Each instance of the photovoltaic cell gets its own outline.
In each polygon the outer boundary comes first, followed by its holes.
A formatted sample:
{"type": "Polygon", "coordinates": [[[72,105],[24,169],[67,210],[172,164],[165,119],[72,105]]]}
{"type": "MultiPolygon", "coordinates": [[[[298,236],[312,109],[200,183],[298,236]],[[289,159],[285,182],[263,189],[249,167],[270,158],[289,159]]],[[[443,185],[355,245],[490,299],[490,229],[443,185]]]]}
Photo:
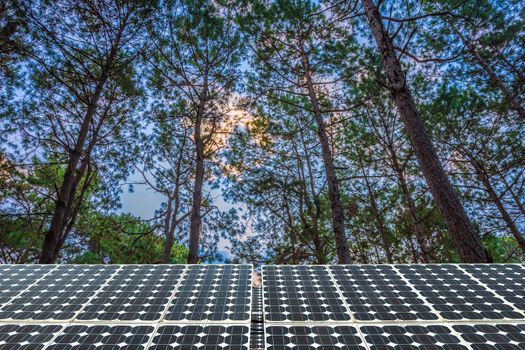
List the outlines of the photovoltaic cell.
{"type": "Polygon", "coordinates": [[[249,327],[238,325],[217,325],[199,326],[195,325],[187,326],[173,326],[168,325],[159,327],[155,336],[152,341],[148,350],[244,350],[248,350],[249,338],[249,327]]]}
{"type": "Polygon", "coordinates": [[[468,350],[469,348],[453,333],[449,327],[442,325],[399,325],[377,326],[361,326],[360,330],[363,335],[365,341],[368,345],[370,350],[386,350],[390,349],[415,350],[423,349],[428,350],[438,350],[442,349],[455,350],[468,350]]]}
{"type": "Polygon", "coordinates": [[[364,344],[358,333],[357,328],[352,326],[330,326],[326,325],[312,326],[286,325],[278,326],[275,325],[266,327],[266,341],[268,350],[291,350],[295,349],[300,350],[367,350],[364,344]]]}
{"type": "Polygon", "coordinates": [[[327,266],[264,266],[262,270],[263,277],[264,313],[266,322],[285,321],[343,321],[351,319],[345,305],[330,276],[327,266]]]}
{"type": "Polygon", "coordinates": [[[508,302],[512,304],[518,309],[525,312],[525,269],[522,265],[510,264],[461,264],[460,267],[466,271],[476,279],[486,286],[498,296],[504,299],[508,302]]]}
{"type": "Polygon", "coordinates": [[[497,349],[508,350],[521,350],[525,349],[525,324],[488,324],[470,325],[461,324],[451,326],[461,337],[465,342],[469,343],[473,350],[497,349]]]}
{"type": "Polygon", "coordinates": [[[52,270],[55,266],[47,265],[0,265],[0,307],[8,303],[21,292],[27,288],[52,270]]]}
{"type": "Polygon", "coordinates": [[[252,265],[190,265],[187,269],[166,315],[165,320],[190,322],[199,321],[222,321],[226,322],[239,321],[250,321],[251,285],[252,265]]]}
{"type": "Polygon", "coordinates": [[[87,266],[77,265],[59,265],[28,289],[12,300],[10,304],[4,305],[0,310],[0,320],[67,320],[72,318],[102,286],[119,267],[108,265],[87,266]]]}
{"type": "Polygon", "coordinates": [[[433,308],[439,312],[441,317],[447,320],[483,320],[512,319],[522,319],[523,315],[515,311],[511,305],[495,295],[469,276],[455,265],[396,265],[396,267],[433,308]]]}
{"type": "Polygon", "coordinates": [[[53,337],[63,328],[59,325],[33,325],[11,324],[6,325],[0,325],[0,349],[7,350],[40,350],[44,348],[46,344],[50,342],[53,337]]]}
{"type": "Polygon", "coordinates": [[[184,267],[179,265],[124,265],[116,274],[96,295],[79,314],[76,319],[81,320],[144,321],[151,321],[160,319],[174,290],[182,275],[184,267]]]}
{"type": "Polygon", "coordinates": [[[71,349],[86,350],[115,350],[119,349],[134,350],[142,350],[146,349],[155,327],[147,325],[72,325],[65,328],[61,334],[53,340],[46,350],[67,350],[71,349]]]}
{"type": "Polygon", "coordinates": [[[355,319],[360,321],[415,320],[435,320],[439,318],[397,273],[390,265],[338,265],[329,267],[355,319]]]}

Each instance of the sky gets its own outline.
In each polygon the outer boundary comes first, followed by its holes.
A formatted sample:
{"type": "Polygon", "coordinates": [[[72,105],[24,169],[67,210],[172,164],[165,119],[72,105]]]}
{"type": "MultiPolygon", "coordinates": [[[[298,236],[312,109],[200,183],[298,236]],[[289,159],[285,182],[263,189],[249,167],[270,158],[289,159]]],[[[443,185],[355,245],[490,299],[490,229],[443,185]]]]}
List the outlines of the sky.
{"type": "MultiPolygon", "coordinates": [[[[154,216],[155,212],[160,206],[165,197],[151,189],[146,185],[133,185],[134,191],[132,192],[128,192],[128,187],[127,185],[123,188],[123,192],[121,195],[121,204],[122,206],[120,210],[123,213],[128,213],[143,219],[150,219],[154,216]]],[[[220,189],[211,190],[211,192],[214,203],[221,211],[226,211],[234,207],[233,205],[225,202],[220,189]]],[[[229,258],[231,255],[228,248],[229,244],[228,240],[221,238],[219,242],[218,251],[224,258],[229,258]]],[[[128,183],[141,181],[140,174],[135,173],[128,178],[128,183]]],[[[210,189],[203,189],[206,191],[210,189]]]]}

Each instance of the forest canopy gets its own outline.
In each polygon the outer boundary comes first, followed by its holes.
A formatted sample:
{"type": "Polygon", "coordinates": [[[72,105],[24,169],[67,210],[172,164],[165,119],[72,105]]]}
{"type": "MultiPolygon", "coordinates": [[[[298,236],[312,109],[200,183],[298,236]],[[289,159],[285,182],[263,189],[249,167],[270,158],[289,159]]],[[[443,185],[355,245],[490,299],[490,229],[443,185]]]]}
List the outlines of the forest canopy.
{"type": "MultiPolygon", "coordinates": [[[[292,264],[480,262],[525,262],[525,2],[517,0],[441,0],[435,1],[319,0],[7,0],[0,3],[0,263],[165,263],[236,262],[292,264]],[[158,199],[147,218],[122,211],[125,194],[138,188],[158,199]]],[[[151,206],[150,202],[134,196],[139,205],[151,206]]]]}

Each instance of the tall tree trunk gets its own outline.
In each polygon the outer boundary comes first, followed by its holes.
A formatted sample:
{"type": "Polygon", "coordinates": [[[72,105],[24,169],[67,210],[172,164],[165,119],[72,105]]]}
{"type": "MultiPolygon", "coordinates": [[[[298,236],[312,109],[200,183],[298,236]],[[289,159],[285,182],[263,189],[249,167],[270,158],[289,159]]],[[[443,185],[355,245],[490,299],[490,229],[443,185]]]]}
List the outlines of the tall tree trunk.
{"type": "MultiPolygon", "coordinates": [[[[81,179],[83,175],[84,170],[77,171],[77,167],[84,150],[84,144],[87,138],[90,125],[95,115],[100,98],[109,77],[109,73],[110,69],[113,65],[121,39],[124,30],[130,13],[128,13],[121,24],[113,42],[105,64],[103,65],[101,74],[98,78],[93,95],[90,98],[87,106],[86,113],[80,127],[77,139],[74,147],[69,154],[69,158],[63,180],[59,190],[49,230],[46,234],[39,261],[42,264],[51,264],[55,263],[58,257],[60,240],[67,221],[67,214],[68,208],[74,199],[76,186],[75,179],[81,179]]],[[[91,143],[88,152],[85,156],[89,158],[92,149],[95,145],[91,143]]]]}
{"type": "Polygon", "coordinates": [[[398,160],[396,151],[392,145],[388,145],[388,147],[393,167],[397,177],[404,201],[409,213],[411,227],[414,231],[419,248],[419,253],[421,260],[425,263],[430,263],[431,261],[429,253],[429,249],[424,237],[424,231],[418,217],[416,207],[405,178],[404,172],[398,160]]]}
{"type": "MultiPolygon", "coordinates": [[[[53,253],[53,260],[57,261],[61,250],[70,233],[73,229],[84,199],[85,195],[88,190],[92,180],[93,180],[94,174],[89,163],[89,157],[83,161],[81,166],[77,173],[71,192],[74,195],[70,197],[69,202],[66,206],[66,211],[64,216],[65,220],[61,235],[60,234],[53,253]],[[77,197],[76,195],[78,186],[81,181],[84,177],[84,182],[77,197]]],[[[91,148],[89,148],[87,152],[90,152],[91,148]]]]}
{"type": "Polygon", "coordinates": [[[420,166],[429,186],[431,192],[463,262],[471,263],[478,262],[488,262],[488,255],[481,242],[480,238],[473,229],[463,207],[452,186],[445,172],[426,132],[411,94],[406,84],[406,78],[396,53],[391,39],[386,31],[378,8],[374,4],[373,0],[362,0],[363,7],[379,50],[385,71],[388,78],[393,100],[398,110],[419,162],[420,166]]]}
{"type": "Polygon", "coordinates": [[[478,179],[483,185],[488,194],[490,199],[495,205],[500,213],[501,217],[507,226],[507,227],[516,240],[520,247],[525,254],[525,240],[524,236],[520,233],[516,225],[512,219],[510,215],[503,204],[499,196],[491,185],[489,177],[484,168],[483,165],[475,160],[471,159],[470,162],[474,168],[476,175],[478,179]]]}
{"type": "Polygon", "coordinates": [[[419,248],[419,254],[422,262],[426,263],[430,263],[431,261],[429,252],[429,248],[425,240],[422,226],[417,215],[417,212],[414,201],[409,191],[403,174],[400,175],[402,176],[398,178],[402,192],[406,207],[407,207],[409,214],[411,225],[414,231],[419,248]]]}
{"type": "Polygon", "coordinates": [[[86,194],[95,174],[92,170],[90,161],[92,160],[90,156],[96,144],[100,130],[102,126],[106,113],[104,113],[104,117],[101,118],[91,137],[91,139],[87,148],[84,152],[85,156],[82,160],[80,165],[76,172],[70,192],[72,194],[69,198],[66,206],[62,231],[58,238],[53,254],[53,261],[57,261],[61,250],[69,234],[72,230],[75,224],[86,194]],[[84,181],[77,197],[78,187],[84,178],[84,181]]]}
{"type": "Polygon", "coordinates": [[[175,232],[177,225],[188,215],[187,213],[178,219],[178,216],[180,205],[180,186],[182,166],[186,141],[184,137],[184,142],[180,145],[179,150],[175,172],[176,172],[173,193],[168,193],[168,201],[166,218],[164,230],[165,232],[165,238],[163,255],[161,261],[163,263],[168,265],[171,261],[171,250],[172,250],[175,238],[175,232]]]}
{"type": "Polygon", "coordinates": [[[195,175],[190,222],[190,232],[187,264],[197,264],[199,261],[199,244],[201,229],[201,216],[202,194],[202,190],[204,178],[204,141],[202,137],[202,118],[204,114],[206,95],[204,91],[204,95],[199,106],[197,113],[194,134],[194,139],[196,152],[195,175]]]}
{"type": "Polygon", "coordinates": [[[332,221],[336,248],[339,264],[347,264],[351,263],[344,226],[344,213],[341,201],[339,187],[337,179],[328,137],[325,125],[314,87],[311,76],[309,62],[303,50],[302,54],[305,73],[304,77],[307,85],[310,101],[313,107],[315,120],[317,125],[317,131],[322,150],[322,155],[327,181],[329,198],[331,207],[332,221]]]}
{"type": "Polygon", "coordinates": [[[59,190],[49,230],[46,234],[39,261],[42,264],[52,264],[56,262],[56,257],[55,252],[67,220],[66,213],[68,205],[71,200],[71,196],[76,196],[73,191],[76,187],[74,183],[77,175],[77,167],[83,152],[84,144],[88,134],[89,126],[94,116],[101,91],[101,89],[97,89],[96,93],[88,106],[74,149],[70,153],[66,170],[63,179],[62,184],[59,190]]]}
{"type": "Polygon", "coordinates": [[[383,218],[378,208],[375,195],[373,191],[369,182],[368,177],[363,168],[362,169],[363,178],[364,178],[371,204],[371,208],[375,223],[380,236],[382,245],[385,252],[386,257],[389,264],[393,264],[393,259],[391,249],[391,243],[390,243],[387,230],[385,226],[383,218]]]}
{"type": "MultiPolygon", "coordinates": [[[[315,183],[310,156],[309,150],[305,141],[304,132],[300,127],[299,131],[301,138],[301,142],[303,150],[307,173],[308,176],[304,175],[303,177],[305,198],[307,205],[309,215],[312,221],[311,233],[311,237],[314,244],[316,260],[317,264],[327,264],[328,260],[324,250],[324,245],[320,236],[319,227],[319,220],[322,214],[320,200],[315,188],[315,183]],[[312,201],[307,194],[308,192],[307,187],[311,193],[312,201]],[[306,184],[308,181],[308,186],[306,184]]],[[[298,162],[302,164],[301,158],[298,155],[298,162]]]]}
{"type": "Polygon", "coordinates": [[[485,71],[489,78],[492,83],[499,88],[505,99],[513,109],[517,112],[521,119],[525,120],[525,109],[521,106],[520,102],[517,97],[512,94],[507,87],[496,74],[489,65],[483,58],[473,43],[464,36],[455,26],[451,21],[447,21],[453,30],[460,39],[467,49],[473,56],[475,60],[481,67],[485,71]]]}
{"type": "Polygon", "coordinates": [[[172,208],[174,200],[169,193],[164,223],[164,235],[165,237],[163,253],[161,260],[161,263],[165,264],[169,264],[171,260],[171,252],[174,242],[174,234],[171,234],[171,229],[170,231],[171,224],[176,218],[176,214],[174,214],[172,208]]]}
{"type": "Polygon", "coordinates": [[[320,236],[319,225],[319,219],[321,215],[321,209],[319,201],[315,193],[314,194],[314,206],[309,210],[312,222],[312,228],[311,226],[312,233],[311,237],[314,244],[315,250],[316,260],[318,264],[327,264],[328,262],[327,257],[324,250],[324,245],[322,241],[320,236]]]}
{"type": "MultiPolygon", "coordinates": [[[[286,215],[287,221],[287,230],[290,234],[286,235],[290,237],[290,245],[291,253],[290,255],[292,258],[296,256],[297,249],[297,240],[298,242],[297,235],[298,237],[294,223],[294,218],[290,210],[289,201],[289,195],[287,191],[283,191],[282,196],[282,206],[286,215]]],[[[284,185],[286,189],[286,179],[284,185]]],[[[301,217],[299,221],[303,221],[301,217]]]]}

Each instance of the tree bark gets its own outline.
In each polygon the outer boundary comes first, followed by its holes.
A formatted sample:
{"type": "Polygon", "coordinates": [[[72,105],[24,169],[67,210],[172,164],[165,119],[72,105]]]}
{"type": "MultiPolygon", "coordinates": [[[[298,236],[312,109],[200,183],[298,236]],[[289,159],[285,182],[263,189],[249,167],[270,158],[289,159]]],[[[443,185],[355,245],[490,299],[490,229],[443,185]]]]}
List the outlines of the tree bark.
{"type": "Polygon", "coordinates": [[[339,264],[347,264],[351,263],[344,226],[344,213],[340,196],[340,192],[327,133],[326,128],[312,80],[308,60],[303,50],[302,54],[303,60],[303,65],[305,72],[304,77],[306,81],[309,97],[313,107],[315,120],[317,125],[317,132],[322,150],[322,155],[327,181],[329,198],[331,207],[332,221],[336,248],[339,264]]]}
{"type": "Polygon", "coordinates": [[[476,161],[471,159],[470,161],[476,173],[477,178],[483,185],[488,194],[490,199],[495,205],[500,213],[501,217],[507,226],[507,227],[516,240],[522,251],[525,253],[525,240],[524,236],[520,233],[516,225],[508,212],[502,202],[501,199],[492,186],[488,175],[485,170],[482,164],[476,161]]]}
{"type": "Polygon", "coordinates": [[[187,264],[197,264],[199,261],[199,244],[201,229],[201,216],[202,194],[202,190],[204,178],[204,141],[202,137],[202,119],[204,114],[206,97],[206,89],[205,89],[197,112],[194,133],[194,138],[196,154],[196,163],[195,178],[193,191],[192,206],[190,221],[190,232],[187,264]]]}
{"type": "Polygon", "coordinates": [[[185,214],[178,218],[180,206],[180,187],[183,157],[186,143],[186,138],[184,138],[184,142],[180,145],[179,150],[175,172],[175,180],[173,193],[168,193],[168,198],[167,211],[164,228],[165,234],[165,239],[163,255],[161,261],[163,263],[168,265],[171,261],[171,250],[172,250],[175,238],[175,231],[178,224],[187,217],[188,213],[185,214]]]}
{"type": "Polygon", "coordinates": [[[165,264],[169,264],[171,259],[171,250],[173,246],[174,242],[174,233],[172,236],[170,228],[172,220],[176,219],[175,215],[173,214],[172,209],[174,199],[170,195],[168,195],[168,199],[165,217],[164,226],[164,231],[165,239],[163,253],[161,260],[161,263],[165,264]]]}
{"type": "Polygon", "coordinates": [[[378,8],[374,4],[373,0],[362,0],[362,4],[378,48],[389,83],[391,94],[418,159],[419,164],[426,179],[434,199],[463,262],[469,263],[482,262],[488,262],[487,252],[482,245],[480,237],[473,229],[463,207],[450,182],[433,147],[430,139],[425,130],[414,101],[406,83],[406,78],[396,53],[391,39],[386,31],[378,8]]]}
{"type": "Polygon", "coordinates": [[[52,264],[56,262],[56,256],[55,252],[67,220],[66,213],[70,197],[76,194],[72,192],[74,185],[78,164],[82,155],[84,145],[88,132],[90,123],[94,116],[96,110],[96,106],[101,93],[102,88],[100,85],[88,106],[87,111],[80,129],[76,144],[70,155],[67,166],[59,192],[51,221],[50,228],[46,234],[40,257],[39,263],[44,264],[52,264]]]}

